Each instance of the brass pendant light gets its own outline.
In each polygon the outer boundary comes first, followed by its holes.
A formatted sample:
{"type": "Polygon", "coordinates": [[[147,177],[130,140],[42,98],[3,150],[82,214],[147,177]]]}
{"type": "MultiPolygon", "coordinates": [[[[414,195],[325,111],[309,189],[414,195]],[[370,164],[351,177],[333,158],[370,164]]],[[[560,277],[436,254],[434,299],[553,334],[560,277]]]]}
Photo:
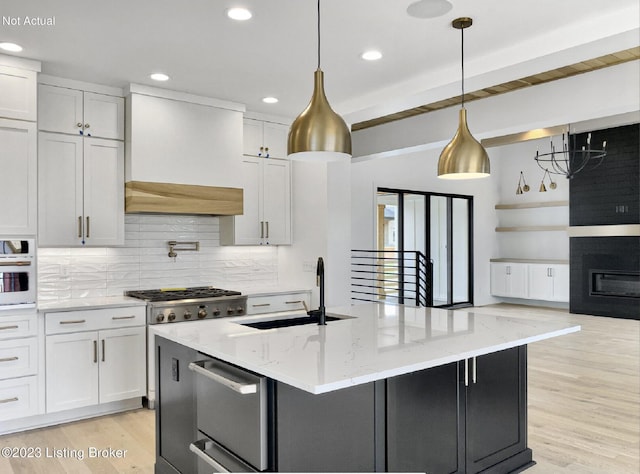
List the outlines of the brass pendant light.
{"type": "Polygon", "coordinates": [[[293,160],[324,162],[345,160],[351,157],[351,138],[350,131],[343,119],[332,109],[326,97],[324,90],[323,72],[320,68],[320,0],[318,0],[317,5],[318,31],[318,65],[314,75],[314,89],[312,97],[307,107],[292,123],[288,137],[288,157],[293,160]]]}
{"type": "Polygon", "coordinates": [[[467,17],[453,19],[452,26],[461,31],[462,43],[461,42],[462,70],[462,107],[459,114],[459,127],[453,138],[441,153],[438,163],[438,177],[445,179],[465,179],[487,177],[490,173],[490,162],[486,151],[478,141],[473,137],[468,128],[466,110],[464,106],[464,30],[472,25],[472,19],[467,17]]]}

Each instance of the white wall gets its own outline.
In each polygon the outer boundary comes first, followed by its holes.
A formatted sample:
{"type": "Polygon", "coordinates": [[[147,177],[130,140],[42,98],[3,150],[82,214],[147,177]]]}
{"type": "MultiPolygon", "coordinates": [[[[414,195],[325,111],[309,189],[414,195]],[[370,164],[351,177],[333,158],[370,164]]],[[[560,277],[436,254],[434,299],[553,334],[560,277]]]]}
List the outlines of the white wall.
{"type": "Polygon", "coordinates": [[[293,161],[292,166],[292,224],[293,246],[279,246],[278,253],[280,282],[285,285],[314,289],[312,296],[312,306],[317,306],[319,298],[316,282],[315,268],[318,257],[323,257],[325,264],[325,302],[327,306],[345,305],[350,303],[349,270],[351,242],[350,163],[311,163],[293,161]]]}
{"type": "MultiPolygon", "coordinates": [[[[411,190],[470,195],[474,196],[474,258],[475,274],[474,301],[477,306],[497,301],[490,296],[489,277],[489,259],[496,257],[512,257],[504,253],[526,250],[531,252],[531,258],[568,258],[568,238],[566,245],[543,240],[538,236],[529,241],[503,242],[494,231],[499,219],[493,206],[498,202],[516,202],[515,190],[520,169],[524,171],[532,190],[522,200],[559,200],[568,198],[568,186],[558,178],[558,189],[547,193],[546,197],[536,196],[541,177],[533,158],[537,144],[527,143],[488,150],[491,161],[491,176],[487,179],[459,181],[439,180],[436,175],[439,153],[453,135],[457,126],[458,107],[445,109],[353,133],[354,157],[351,174],[352,226],[352,247],[357,248],[375,248],[375,193],[378,186],[411,190]]],[[[476,138],[488,138],[540,128],[589,120],[637,111],[640,107],[640,60],[619,65],[468,103],[469,125],[476,138]]],[[[567,224],[569,218],[560,209],[541,216],[553,224],[557,220],[567,224]]]]}

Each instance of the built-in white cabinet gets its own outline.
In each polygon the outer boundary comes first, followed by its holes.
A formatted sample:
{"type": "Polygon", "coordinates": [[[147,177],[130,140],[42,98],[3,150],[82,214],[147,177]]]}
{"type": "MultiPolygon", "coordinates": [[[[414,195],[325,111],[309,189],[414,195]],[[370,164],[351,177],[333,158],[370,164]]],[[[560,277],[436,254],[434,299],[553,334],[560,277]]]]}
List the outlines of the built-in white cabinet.
{"type": "Polygon", "coordinates": [[[518,298],[527,298],[528,290],[528,276],[526,264],[516,263],[491,263],[491,291],[493,295],[500,296],[518,298]]]}
{"type": "Polygon", "coordinates": [[[524,261],[502,262],[491,262],[491,295],[506,297],[548,301],[569,302],[569,263],[560,263],[536,262],[532,260],[528,262],[524,261]]]}
{"type": "Polygon", "coordinates": [[[243,154],[246,155],[270,158],[287,158],[287,145],[289,126],[278,123],[247,118],[243,120],[243,154]]]}
{"type": "Polygon", "coordinates": [[[254,295],[248,295],[247,302],[247,315],[289,311],[299,311],[303,312],[310,308],[311,290],[304,291],[295,291],[283,293],[262,294],[254,295]]]}
{"type": "Polygon", "coordinates": [[[48,413],[140,397],[146,393],[146,339],[144,321],[144,307],[132,307],[53,313],[46,313],[46,409],[48,413]]]}
{"type": "Polygon", "coordinates": [[[69,135],[40,132],[39,141],[38,175],[39,205],[39,246],[107,246],[122,245],[124,241],[124,144],[119,141],[69,135]]]}
{"type": "MultiPolygon", "coordinates": [[[[35,235],[37,222],[37,132],[35,123],[25,121],[0,118],[0,188],[2,195],[2,206],[0,206],[0,234],[7,236],[16,235],[35,235]]],[[[5,95],[0,81],[1,96],[5,95]]]]}
{"type": "Polygon", "coordinates": [[[3,65],[0,65],[0,103],[0,117],[10,118],[19,120],[36,122],[37,117],[37,102],[36,98],[37,84],[37,71],[3,65]]]}
{"type": "Polygon", "coordinates": [[[9,310],[0,315],[0,421],[4,421],[38,414],[38,356],[37,317],[35,310],[9,310]]]}
{"type": "Polygon", "coordinates": [[[226,245],[282,245],[291,244],[291,217],[290,162],[285,160],[243,156],[241,162],[242,186],[244,190],[244,213],[240,216],[226,216],[220,218],[221,244],[226,245]]]}
{"type": "Polygon", "coordinates": [[[125,131],[124,122],[124,98],[45,84],[39,84],[38,89],[39,96],[38,129],[44,131],[96,137],[109,139],[124,140],[125,131]]]}
{"type": "Polygon", "coordinates": [[[565,264],[528,264],[529,294],[530,299],[550,301],[569,302],[569,266],[565,264]]]}

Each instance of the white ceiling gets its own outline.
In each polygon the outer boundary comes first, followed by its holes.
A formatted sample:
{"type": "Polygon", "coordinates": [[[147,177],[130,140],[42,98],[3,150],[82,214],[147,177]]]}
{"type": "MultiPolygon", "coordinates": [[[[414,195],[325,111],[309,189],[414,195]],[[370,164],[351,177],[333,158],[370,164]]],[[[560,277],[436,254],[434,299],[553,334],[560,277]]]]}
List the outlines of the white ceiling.
{"type": "MultiPolygon", "coordinates": [[[[44,74],[121,87],[131,83],[146,84],[244,103],[248,110],[292,119],[308,104],[316,62],[316,0],[3,0],[0,12],[3,17],[55,17],[55,26],[0,26],[0,41],[18,42],[25,48],[18,56],[42,61],[44,74]],[[252,20],[232,23],[225,15],[226,8],[243,5],[254,11],[252,20]],[[171,81],[159,85],[147,77],[156,70],[171,75],[171,81]],[[261,97],[273,95],[281,100],[275,105],[262,104],[261,97]]],[[[458,16],[472,16],[475,25],[465,32],[465,56],[466,90],[472,90],[640,45],[640,2],[633,0],[451,0],[454,8],[443,16],[431,19],[410,18],[405,9],[415,0],[322,0],[322,59],[327,95],[334,108],[349,122],[360,121],[457,95],[460,91],[460,33],[449,25],[458,16]],[[385,57],[373,63],[360,60],[359,55],[368,48],[380,49],[385,57]]]]}

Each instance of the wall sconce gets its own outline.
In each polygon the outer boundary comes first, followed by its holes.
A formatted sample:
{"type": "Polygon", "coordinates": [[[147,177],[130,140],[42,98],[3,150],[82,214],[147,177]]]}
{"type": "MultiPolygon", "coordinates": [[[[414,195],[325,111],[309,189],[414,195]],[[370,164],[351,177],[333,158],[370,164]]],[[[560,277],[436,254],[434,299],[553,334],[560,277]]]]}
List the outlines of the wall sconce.
{"type": "Polygon", "coordinates": [[[517,189],[516,191],[516,195],[520,195],[524,192],[528,192],[530,189],[529,185],[527,185],[522,171],[521,170],[517,189]]]}
{"type": "Polygon", "coordinates": [[[557,183],[553,181],[552,180],[550,176],[549,172],[546,168],[543,177],[539,188],[539,192],[547,192],[547,189],[544,182],[546,177],[548,176],[549,178],[549,188],[553,190],[557,189],[557,183]]]}

